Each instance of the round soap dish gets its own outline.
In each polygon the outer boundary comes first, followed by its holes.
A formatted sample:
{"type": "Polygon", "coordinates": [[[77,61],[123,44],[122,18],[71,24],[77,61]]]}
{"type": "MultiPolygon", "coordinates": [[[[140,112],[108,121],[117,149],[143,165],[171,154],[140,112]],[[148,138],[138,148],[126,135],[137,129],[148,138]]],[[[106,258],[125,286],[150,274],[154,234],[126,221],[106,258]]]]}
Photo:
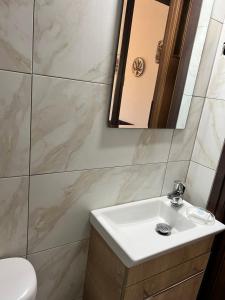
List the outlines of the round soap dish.
{"type": "Polygon", "coordinates": [[[188,218],[189,219],[195,223],[203,225],[213,225],[215,222],[215,216],[209,211],[203,208],[199,207],[190,207],[186,209],[186,214],[188,218]]]}

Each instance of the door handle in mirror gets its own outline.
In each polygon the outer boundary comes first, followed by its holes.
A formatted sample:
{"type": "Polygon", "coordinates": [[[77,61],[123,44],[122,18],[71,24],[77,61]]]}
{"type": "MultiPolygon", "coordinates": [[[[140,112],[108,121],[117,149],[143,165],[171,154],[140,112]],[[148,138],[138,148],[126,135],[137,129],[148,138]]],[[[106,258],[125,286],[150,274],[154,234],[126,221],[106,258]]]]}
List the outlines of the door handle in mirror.
{"type": "Polygon", "coordinates": [[[161,57],[162,53],[163,45],[163,40],[160,40],[158,43],[156,53],[155,62],[158,64],[160,64],[161,57]]]}

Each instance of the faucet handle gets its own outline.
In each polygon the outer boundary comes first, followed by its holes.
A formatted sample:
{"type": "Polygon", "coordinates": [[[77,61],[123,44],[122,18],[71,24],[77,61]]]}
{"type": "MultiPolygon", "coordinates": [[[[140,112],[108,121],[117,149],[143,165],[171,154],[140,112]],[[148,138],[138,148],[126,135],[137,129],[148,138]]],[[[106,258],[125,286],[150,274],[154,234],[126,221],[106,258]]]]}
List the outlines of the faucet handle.
{"type": "Polygon", "coordinates": [[[172,192],[168,193],[168,195],[167,195],[169,199],[173,199],[175,197],[182,197],[184,194],[186,188],[183,182],[179,180],[175,180],[177,181],[174,181],[174,185],[173,190],[172,192]]]}
{"type": "Polygon", "coordinates": [[[181,195],[185,195],[184,194],[186,187],[182,181],[175,181],[174,184],[174,192],[178,193],[177,194],[181,196],[181,195]]]}
{"type": "Polygon", "coordinates": [[[174,182],[174,188],[172,193],[168,194],[168,198],[171,199],[171,205],[174,207],[179,207],[183,206],[183,196],[186,188],[182,181],[177,180],[177,181],[174,182]]]}

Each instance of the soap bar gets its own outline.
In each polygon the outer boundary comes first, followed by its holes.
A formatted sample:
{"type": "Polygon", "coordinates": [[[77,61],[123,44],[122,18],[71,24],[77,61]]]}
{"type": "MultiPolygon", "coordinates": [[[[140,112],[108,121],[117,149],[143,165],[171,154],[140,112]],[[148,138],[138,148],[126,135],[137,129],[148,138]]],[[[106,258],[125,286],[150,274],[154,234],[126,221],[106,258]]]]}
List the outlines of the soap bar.
{"type": "Polygon", "coordinates": [[[210,224],[214,224],[215,220],[215,219],[214,215],[210,212],[203,208],[197,207],[192,207],[187,209],[187,217],[193,221],[193,222],[201,224],[205,224],[209,225],[210,224]]]}

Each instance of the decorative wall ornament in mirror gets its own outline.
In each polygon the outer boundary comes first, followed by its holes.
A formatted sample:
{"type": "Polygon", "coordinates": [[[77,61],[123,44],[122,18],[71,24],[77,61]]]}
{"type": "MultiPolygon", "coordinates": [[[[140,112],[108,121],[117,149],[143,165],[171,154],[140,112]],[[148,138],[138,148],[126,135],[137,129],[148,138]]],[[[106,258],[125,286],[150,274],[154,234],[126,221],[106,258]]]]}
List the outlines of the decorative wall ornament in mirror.
{"type": "Polygon", "coordinates": [[[202,0],[124,0],[122,13],[116,58],[114,80],[110,110],[109,115],[109,126],[119,128],[175,128],[184,129],[190,107],[191,101],[184,97],[184,91],[195,38],[201,10],[202,0]]]}
{"type": "Polygon", "coordinates": [[[135,76],[138,77],[142,76],[144,72],[145,68],[145,62],[143,58],[139,57],[138,57],[134,60],[133,64],[132,69],[135,76]]]}

